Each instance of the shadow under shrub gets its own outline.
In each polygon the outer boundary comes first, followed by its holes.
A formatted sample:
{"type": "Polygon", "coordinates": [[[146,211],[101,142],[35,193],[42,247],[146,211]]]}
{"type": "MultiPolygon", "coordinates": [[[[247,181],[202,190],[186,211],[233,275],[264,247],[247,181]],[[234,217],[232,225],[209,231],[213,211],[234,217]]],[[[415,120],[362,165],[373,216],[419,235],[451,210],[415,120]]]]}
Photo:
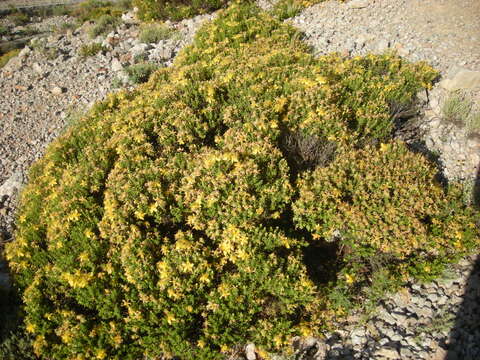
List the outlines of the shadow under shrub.
{"type": "MultiPolygon", "coordinates": [[[[29,184],[22,193],[16,240],[6,250],[17,284],[23,291],[26,329],[34,336],[34,353],[48,359],[131,359],[177,355],[184,359],[219,359],[230,353],[236,345],[253,341],[262,352],[284,350],[294,335],[316,334],[333,314],[325,307],[332,284],[317,287],[309,277],[304,250],[313,244],[330,240],[322,229],[325,219],[308,211],[309,202],[326,196],[314,181],[308,196],[304,182],[345,163],[349,153],[353,161],[370,162],[375,172],[366,179],[382,172],[374,167],[383,147],[360,150],[354,145],[372,139],[394,149],[403,145],[388,144],[392,120],[388,103],[393,97],[405,102],[437,75],[426,64],[410,64],[392,55],[345,59],[335,55],[314,59],[293,29],[250,4],[235,3],[198,32],[193,45],[182,50],[172,67],[157,70],[147,83],[130,92],[120,91],[99,104],[48,148],[46,155],[32,167],[29,184]],[[292,178],[288,156],[298,160],[298,153],[313,141],[335,149],[334,155],[301,158],[299,181],[292,178]],[[288,152],[281,148],[283,134],[299,134],[288,152]],[[290,211],[293,204],[305,203],[306,212],[290,211]]],[[[470,213],[453,220],[447,213],[438,218],[459,232],[452,237],[436,233],[438,254],[431,251],[430,242],[414,244],[407,259],[399,255],[394,263],[401,269],[426,251],[444,261],[450,255],[451,241],[461,252],[477,240],[470,227],[470,213]]],[[[431,168],[419,156],[405,155],[413,166],[407,176],[424,180],[426,189],[436,189],[431,168]]],[[[411,195],[400,177],[387,180],[399,186],[399,194],[380,194],[380,201],[407,201],[411,195]]],[[[450,201],[453,209],[462,208],[454,195],[435,190],[431,195],[432,203],[450,201]]],[[[432,219],[417,219],[419,212],[409,211],[403,216],[411,222],[432,221],[429,232],[438,231],[432,219]]],[[[399,159],[387,156],[379,166],[394,171],[399,159]]],[[[357,261],[344,253],[344,262],[357,261]]],[[[336,174],[338,183],[349,182],[336,174]]]]}

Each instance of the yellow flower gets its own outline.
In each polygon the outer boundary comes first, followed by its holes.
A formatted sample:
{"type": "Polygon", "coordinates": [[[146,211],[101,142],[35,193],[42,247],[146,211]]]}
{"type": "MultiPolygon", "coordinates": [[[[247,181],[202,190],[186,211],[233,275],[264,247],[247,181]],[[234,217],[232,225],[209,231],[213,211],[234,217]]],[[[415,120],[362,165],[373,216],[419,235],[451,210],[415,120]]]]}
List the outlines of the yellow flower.
{"type": "Polygon", "coordinates": [[[166,319],[169,325],[171,325],[176,321],[176,317],[175,319],[174,315],[170,314],[171,313],[166,312],[166,319]]]}
{"type": "Polygon", "coordinates": [[[383,152],[387,151],[389,149],[389,145],[384,143],[383,142],[380,146],[380,151],[383,152]]]}
{"type": "Polygon", "coordinates": [[[101,360],[102,359],[106,358],[107,355],[105,350],[103,349],[101,349],[97,351],[96,358],[101,360]]]}
{"type": "Polygon", "coordinates": [[[36,328],[36,326],[35,325],[31,323],[27,323],[26,328],[27,332],[32,333],[34,333],[36,328]]]}
{"type": "Polygon", "coordinates": [[[207,285],[210,281],[208,274],[202,274],[199,279],[200,282],[207,283],[207,285]]]}
{"type": "Polygon", "coordinates": [[[354,281],[354,277],[347,273],[345,275],[346,283],[348,284],[352,284],[354,281]]]}

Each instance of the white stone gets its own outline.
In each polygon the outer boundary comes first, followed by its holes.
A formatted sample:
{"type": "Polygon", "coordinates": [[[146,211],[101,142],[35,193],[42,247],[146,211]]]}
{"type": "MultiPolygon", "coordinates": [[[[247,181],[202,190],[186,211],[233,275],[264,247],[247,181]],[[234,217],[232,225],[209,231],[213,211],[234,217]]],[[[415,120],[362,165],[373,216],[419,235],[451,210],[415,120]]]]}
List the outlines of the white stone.
{"type": "Polygon", "coordinates": [[[352,8],[353,9],[359,9],[367,7],[369,4],[369,0],[352,0],[347,3],[348,7],[352,8]]]}
{"type": "Polygon", "coordinates": [[[245,356],[247,360],[256,360],[255,346],[253,343],[249,343],[245,348],[245,356]]]}
{"type": "Polygon", "coordinates": [[[122,64],[121,63],[117,58],[113,58],[111,63],[111,67],[112,71],[117,72],[122,70],[123,68],[122,64]]]}
{"type": "Polygon", "coordinates": [[[64,92],[62,88],[58,86],[56,86],[51,89],[51,93],[55,95],[60,95],[64,92]]]}

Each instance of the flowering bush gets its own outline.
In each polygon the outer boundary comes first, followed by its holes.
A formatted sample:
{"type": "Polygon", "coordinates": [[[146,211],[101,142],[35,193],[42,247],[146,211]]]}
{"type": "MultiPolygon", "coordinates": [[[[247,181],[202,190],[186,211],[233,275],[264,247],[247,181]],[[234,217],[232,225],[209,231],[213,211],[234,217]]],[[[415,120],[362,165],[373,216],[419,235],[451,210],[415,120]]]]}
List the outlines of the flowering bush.
{"type": "Polygon", "coordinates": [[[157,20],[164,19],[179,20],[200,14],[216,10],[226,5],[230,0],[172,0],[168,1],[164,0],[133,0],[133,5],[137,7],[139,11],[139,17],[143,20],[157,20]]]}
{"type": "MultiPolygon", "coordinates": [[[[446,261],[454,249],[464,250],[477,240],[470,225],[472,214],[467,211],[454,220],[451,209],[464,209],[452,192],[444,193],[433,180],[434,170],[420,155],[410,154],[401,144],[391,143],[392,116],[389,101],[410,102],[418,89],[427,85],[437,74],[425,64],[409,64],[391,55],[346,59],[335,55],[314,59],[296,31],[250,4],[235,3],[199,31],[193,45],[182,51],[171,68],[160,69],[134,91],[112,94],[50,146],[44,157],[31,168],[29,185],[23,191],[15,241],[7,247],[7,257],[23,294],[26,328],[34,337],[34,352],[47,359],[133,359],[177,355],[184,359],[220,359],[238,344],[253,340],[261,350],[281,350],[293,336],[313,333],[327,316],[321,312],[328,286],[317,287],[304,259],[308,246],[327,243],[331,230],[339,229],[346,244],[366,254],[370,244],[374,250],[393,254],[399,269],[426,253],[446,261]],[[412,203],[410,191],[424,191],[423,205],[412,203]],[[383,209],[392,212],[396,225],[383,215],[383,209]],[[361,227],[377,222],[368,233],[361,227]],[[455,234],[441,232],[455,225],[455,234]],[[399,233],[399,242],[385,243],[399,233]]],[[[345,261],[360,261],[346,256],[345,261]]]]}

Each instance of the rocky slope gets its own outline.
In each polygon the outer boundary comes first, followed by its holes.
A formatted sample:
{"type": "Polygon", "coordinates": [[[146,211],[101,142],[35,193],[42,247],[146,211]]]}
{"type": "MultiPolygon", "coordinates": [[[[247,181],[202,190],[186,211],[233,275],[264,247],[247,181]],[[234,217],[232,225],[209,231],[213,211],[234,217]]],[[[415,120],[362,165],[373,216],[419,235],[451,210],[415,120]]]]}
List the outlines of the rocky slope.
{"type": "MultiPolygon", "coordinates": [[[[329,1],[310,7],[297,16],[287,21],[303,31],[307,40],[318,55],[336,51],[348,56],[394,50],[411,61],[426,60],[441,71],[441,81],[431,91],[419,94],[420,111],[397,133],[422,151],[435,152],[445,178],[452,180],[462,180],[471,184],[466,196],[471,197],[473,190],[479,186],[480,138],[475,128],[465,124],[468,119],[447,119],[442,108],[454,90],[471,99],[472,115],[480,106],[480,24],[478,20],[480,5],[477,0],[425,0],[352,0],[345,3],[329,1]]],[[[65,126],[94,102],[102,98],[126,79],[124,68],[142,58],[160,65],[169,65],[178,51],[190,41],[200,24],[212,16],[202,16],[169,25],[178,31],[179,36],[153,44],[143,44],[138,39],[138,25],[128,14],[122,25],[104,38],[94,39],[108,48],[104,53],[84,59],[77,54],[81,46],[91,42],[87,34],[90,25],[86,24],[77,30],[54,34],[41,41],[32,43],[0,71],[0,177],[0,226],[4,239],[10,240],[18,191],[26,180],[26,173],[31,163],[43,153],[45,146],[61,133],[65,126]]],[[[450,267],[443,278],[429,284],[410,283],[405,289],[381,301],[368,320],[354,314],[338,325],[339,330],[325,335],[324,340],[312,339],[296,344],[299,359],[445,359],[480,359],[480,311],[478,307],[480,291],[480,272],[474,255],[450,267]]],[[[245,355],[250,360],[258,358],[251,344],[245,355]]],[[[47,20],[59,23],[68,19],[47,20]]],[[[269,1],[260,1],[264,5],[269,6],[269,1]]]]}

